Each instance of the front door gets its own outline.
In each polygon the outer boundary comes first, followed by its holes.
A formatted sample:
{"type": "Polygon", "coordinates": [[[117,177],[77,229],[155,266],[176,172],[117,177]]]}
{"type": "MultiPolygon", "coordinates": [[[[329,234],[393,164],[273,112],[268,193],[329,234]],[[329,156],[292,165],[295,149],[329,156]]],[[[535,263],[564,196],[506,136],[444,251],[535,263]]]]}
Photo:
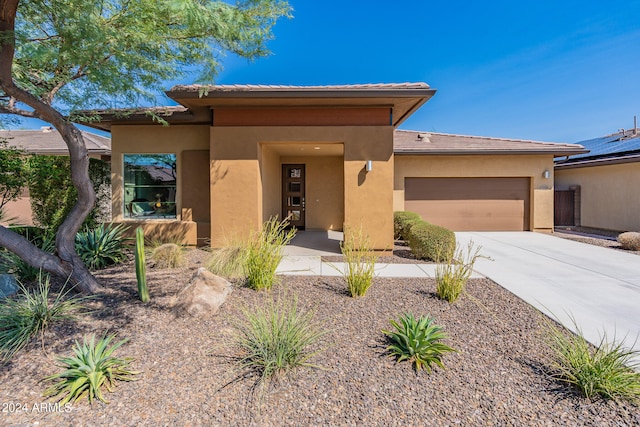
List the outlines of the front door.
{"type": "Polygon", "coordinates": [[[288,219],[290,225],[302,230],[305,228],[305,166],[300,164],[283,164],[283,176],[282,181],[283,185],[282,198],[282,217],[288,219]]]}

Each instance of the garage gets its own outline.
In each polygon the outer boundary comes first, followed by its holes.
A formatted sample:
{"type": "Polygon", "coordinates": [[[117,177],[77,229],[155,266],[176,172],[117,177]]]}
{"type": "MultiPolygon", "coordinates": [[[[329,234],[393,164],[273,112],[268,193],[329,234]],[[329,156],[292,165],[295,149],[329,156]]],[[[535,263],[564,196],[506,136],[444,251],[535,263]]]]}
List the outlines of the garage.
{"type": "Polygon", "coordinates": [[[455,231],[523,231],[530,230],[530,177],[511,177],[489,178],[485,177],[469,178],[423,178],[405,177],[405,210],[419,213],[428,222],[446,227],[455,231]]]}

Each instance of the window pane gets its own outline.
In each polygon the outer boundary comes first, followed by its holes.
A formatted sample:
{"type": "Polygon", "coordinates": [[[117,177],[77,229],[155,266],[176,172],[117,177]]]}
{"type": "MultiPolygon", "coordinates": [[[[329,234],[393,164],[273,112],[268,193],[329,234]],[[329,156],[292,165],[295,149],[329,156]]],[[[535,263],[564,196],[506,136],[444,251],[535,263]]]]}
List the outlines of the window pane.
{"type": "Polygon", "coordinates": [[[301,197],[289,197],[287,198],[288,206],[294,207],[301,206],[301,197]]]}
{"type": "Polygon", "coordinates": [[[124,192],[125,218],[176,218],[176,154],[124,154],[124,192]]]}
{"type": "Polygon", "coordinates": [[[289,191],[292,192],[300,192],[301,190],[301,183],[299,182],[290,182],[289,185],[289,191]]]}

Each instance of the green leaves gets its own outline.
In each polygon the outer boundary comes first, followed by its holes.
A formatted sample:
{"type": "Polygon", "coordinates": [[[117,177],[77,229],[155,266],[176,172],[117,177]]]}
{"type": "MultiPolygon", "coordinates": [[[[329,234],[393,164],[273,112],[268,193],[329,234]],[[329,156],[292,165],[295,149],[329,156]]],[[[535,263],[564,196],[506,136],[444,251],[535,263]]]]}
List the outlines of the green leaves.
{"type": "Polygon", "coordinates": [[[255,233],[251,240],[248,242],[246,248],[245,269],[247,277],[247,283],[250,288],[257,290],[270,290],[276,280],[276,270],[283,256],[283,249],[293,238],[296,232],[295,228],[286,229],[289,224],[287,220],[278,221],[277,217],[273,217],[264,223],[261,230],[255,233]]]}
{"type": "Polygon", "coordinates": [[[94,334],[89,339],[85,337],[81,345],[77,340],[73,349],[74,356],[59,358],[58,361],[65,371],[46,377],[45,381],[58,381],[45,391],[44,397],[56,396],[65,392],[64,398],[59,402],[63,405],[86,396],[91,404],[95,398],[107,404],[108,402],[101,393],[103,385],[109,392],[113,391],[116,381],[134,381],[139,372],[128,370],[131,358],[117,358],[111,354],[128,340],[122,340],[109,347],[111,341],[115,338],[115,334],[104,336],[96,343],[94,334]]]}
{"type": "Polygon", "coordinates": [[[370,238],[361,225],[357,230],[349,227],[345,227],[344,241],[339,244],[345,261],[343,276],[346,280],[349,292],[352,297],[364,296],[373,283],[373,279],[375,274],[375,264],[378,257],[374,252],[371,246],[370,238]]]}
{"type": "Polygon", "coordinates": [[[587,342],[573,318],[576,335],[566,333],[556,326],[549,320],[545,321],[547,343],[554,353],[550,366],[553,372],[552,376],[561,381],[572,385],[584,396],[589,399],[598,397],[616,400],[640,401],[640,356],[640,352],[624,348],[621,343],[611,343],[606,340],[605,334],[595,349],[587,342]]]}
{"type": "Polygon", "coordinates": [[[106,226],[102,224],[96,228],[79,232],[76,236],[76,249],[81,259],[90,270],[96,270],[104,268],[110,265],[116,264],[126,259],[123,233],[128,229],[124,224],[106,226]]]}
{"type": "Polygon", "coordinates": [[[277,302],[270,298],[264,305],[243,310],[244,319],[236,323],[235,341],[242,351],[242,356],[239,357],[239,365],[258,376],[260,382],[280,376],[297,367],[317,367],[308,360],[318,353],[316,345],[319,340],[325,333],[314,319],[314,313],[310,311],[302,311],[298,309],[297,297],[290,299],[284,298],[277,302]]]}
{"type": "Polygon", "coordinates": [[[111,107],[120,102],[133,103],[140,98],[153,99],[154,93],[162,90],[165,81],[178,79],[188,72],[200,71],[200,81],[211,83],[220,66],[219,59],[227,51],[251,59],[269,54],[265,44],[272,36],[272,28],[278,18],[290,16],[290,7],[286,1],[274,0],[252,0],[231,4],[225,2],[197,0],[112,0],[97,2],[90,0],[53,0],[48,2],[32,1],[20,1],[16,23],[16,48],[13,73],[18,85],[51,105],[56,97],[60,102],[57,107],[71,110],[92,106],[111,107]]]}
{"type": "Polygon", "coordinates": [[[429,316],[427,316],[416,319],[412,313],[407,313],[400,317],[399,321],[390,320],[391,325],[394,327],[395,331],[381,331],[394,343],[387,348],[393,356],[397,357],[398,361],[407,360],[414,364],[416,370],[420,370],[424,367],[431,373],[431,365],[435,363],[439,367],[444,368],[441,358],[444,353],[457,351],[439,341],[447,338],[441,327],[434,323],[434,319],[429,316]]]}
{"type": "Polygon", "coordinates": [[[42,337],[51,324],[75,319],[75,313],[83,309],[83,302],[87,297],[67,296],[70,290],[62,291],[51,301],[49,296],[50,284],[48,275],[40,278],[37,289],[30,291],[21,285],[21,292],[17,298],[8,298],[0,301],[0,362],[5,362],[9,360],[19,351],[27,345],[30,340],[40,333],[42,337]]]}

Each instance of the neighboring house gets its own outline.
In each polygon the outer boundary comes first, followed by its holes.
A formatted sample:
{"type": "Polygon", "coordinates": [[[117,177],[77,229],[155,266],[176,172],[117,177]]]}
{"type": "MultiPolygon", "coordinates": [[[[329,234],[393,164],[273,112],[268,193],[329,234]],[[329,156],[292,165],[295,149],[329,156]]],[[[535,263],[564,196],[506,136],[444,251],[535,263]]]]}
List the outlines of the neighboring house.
{"type": "MultiPolygon", "coordinates": [[[[6,141],[8,146],[23,149],[27,154],[48,155],[68,155],[68,150],[64,141],[58,132],[51,127],[45,126],[37,130],[8,130],[0,129],[0,141],[6,141]]],[[[25,188],[20,199],[10,202],[4,207],[5,215],[12,223],[24,225],[33,225],[33,221],[28,190],[25,188]]],[[[82,133],[90,157],[103,160],[110,161],[111,149],[111,138],[84,131],[82,133]]]]}
{"type": "Polygon", "coordinates": [[[364,226],[375,249],[390,249],[393,244],[393,211],[408,209],[418,211],[428,221],[458,230],[527,230],[549,232],[553,230],[553,158],[583,152],[582,146],[396,130],[398,126],[436,93],[425,83],[327,86],[259,86],[255,85],[177,86],[166,93],[182,106],[133,110],[126,113],[98,112],[102,120],[90,125],[112,132],[112,185],[114,221],[143,226],[148,233],[174,233],[186,236],[185,241],[193,244],[197,239],[210,239],[213,247],[223,246],[227,240],[260,225],[271,216],[288,217],[299,229],[330,230],[364,226]],[[153,177],[150,171],[155,168],[176,173],[153,177]],[[157,115],[171,126],[158,126],[157,115]]]}
{"type": "Polygon", "coordinates": [[[640,180],[640,131],[635,128],[603,137],[579,142],[590,152],[583,154],[579,154],[556,160],[555,169],[555,185],[557,190],[556,225],[572,225],[618,231],[640,231],[640,192],[637,187],[640,180]]]}

